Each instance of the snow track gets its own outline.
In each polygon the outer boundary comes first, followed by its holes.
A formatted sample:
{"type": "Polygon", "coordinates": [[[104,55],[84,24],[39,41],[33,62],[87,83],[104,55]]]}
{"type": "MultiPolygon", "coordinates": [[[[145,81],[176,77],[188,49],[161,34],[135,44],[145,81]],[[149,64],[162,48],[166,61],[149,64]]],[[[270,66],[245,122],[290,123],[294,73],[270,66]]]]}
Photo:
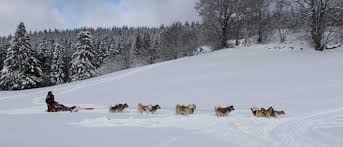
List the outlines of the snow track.
{"type": "Polygon", "coordinates": [[[250,111],[239,110],[232,113],[227,117],[215,117],[213,111],[211,114],[210,110],[202,110],[197,112],[193,115],[185,116],[177,116],[173,110],[164,110],[154,114],[139,114],[133,109],[130,110],[123,113],[114,114],[110,116],[102,117],[91,119],[86,119],[79,122],[70,123],[70,125],[92,128],[95,127],[139,127],[155,129],[158,128],[178,128],[192,130],[196,134],[206,134],[234,144],[239,144],[248,140],[247,145],[250,146],[336,146],[340,146],[343,142],[340,137],[325,131],[325,129],[336,128],[343,128],[343,108],[337,109],[308,115],[304,117],[290,117],[268,118],[255,118],[250,111]]]}
{"type": "Polygon", "coordinates": [[[311,114],[304,117],[293,118],[274,129],[272,135],[281,142],[276,143],[275,146],[284,146],[282,145],[291,146],[341,146],[343,143],[341,136],[335,136],[334,134],[330,134],[330,132],[325,132],[326,129],[334,128],[342,130],[343,126],[343,107],[338,109],[330,110],[328,111],[311,114]]]}
{"type": "Polygon", "coordinates": [[[155,114],[140,114],[134,109],[121,113],[113,114],[109,116],[83,120],[79,122],[70,123],[71,125],[90,128],[97,127],[140,127],[153,129],[162,128],[174,128],[190,130],[195,134],[203,134],[212,136],[224,141],[236,144],[249,140],[248,145],[258,145],[262,146],[272,142],[271,132],[280,124],[282,124],[286,119],[282,117],[278,119],[256,118],[247,110],[241,110],[235,111],[228,117],[216,117],[213,111],[209,110],[201,110],[192,115],[184,116],[175,115],[175,110],[163,110],[155,114]]]}

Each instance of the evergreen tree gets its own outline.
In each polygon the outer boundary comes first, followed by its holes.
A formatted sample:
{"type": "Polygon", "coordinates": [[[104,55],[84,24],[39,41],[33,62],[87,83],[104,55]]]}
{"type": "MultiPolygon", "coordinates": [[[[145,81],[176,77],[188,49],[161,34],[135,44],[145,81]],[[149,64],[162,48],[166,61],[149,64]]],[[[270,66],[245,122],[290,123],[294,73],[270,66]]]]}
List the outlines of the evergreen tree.
{"type": "Polygon", "coordinates": [[[76,51],[72,56],[72,58],[70,70],[70,77],[71,81],[75,81],[82,80],[94,77],[95,75],[95,68],[96,68],[94,63],[95,59],[94,50],[92,44],[92,37],[89,31],[83,31],[78,34],[77,41],[75,45],[76,51]]]}
{"type": "Polygon", "coordinates": [[[109,47],[106,41],[101,41],[99,45],[98,52],[98,61],[99,59],[98,63],[99,61],[98,65],[101,65],[106,57],[108,56],[109,47]]]}
{"type": "Polygon", "coordinates": [[[135,55],[137,56],[144,55],[144,41],[143,43],[142,38],[140,34],[138,33],[137,32],[135,39],[134,50],[133,50],[135,55]]]}
{"type": "Polygon", "coordinates": [[[6,47],[4,43],[2,41],[0,44],[0,69],[4,68],[3,67],[3,63],[6,57],[6,47]]]}
{"type": "Polygon", "coordinates": [[[123,65],[124,69],[127,69],[131,68],[133,60],[133,56],[132,58],[134,50],[132,49],[136,48],[134,46],[136,45],[132,45],[131,42],[127,42],[126,44],[125,41],[123,45],[124,47],[124,48],[122,52],[122,56],[124,57],[123,65]]]}
{"type": "Polygon", "coordinates": [[[157,62],[156,61],[158,58],[157,52],[159,49],[160,44],[158,39],[156,39],[153,46],[152,47],[148,49],[147,53],[148,59],[147,63],[149,64],[153,64],[157,62]]]}
{"type": "Polygon", "coordinates": [[[21,22],[18,26],[18,28],[15,35],[11,41],[11,44],[7,51],[6,60],[5,58],[3,70],[1,70],[0,85],[1,89],[10,90],[18,90],[31,88],[35,88],[41,86],[42,78],[42,72],[40,68],[39,61],[35,58],[36,52],[32,48],[29,42],[29,38],[26,32],[25,25],[21,22]]]}
{"type": "Polygon", "coordinates": [[[48,42],[46,38],[44,38],[41,42],[38,47],[38,54],[37,58],[40,62],[42,67],[41,67],[44,74],[48,75],[49,69],[50,71],[51,60],[51,56],[52,48],[49,41],[48,42]]]}
{"type": "Polygon", "coordinates": [[[65,83],[64,82],[65,75],[63,70],[64,68],[63,54],[62,53],[64,49],[65,48],[58,43],[55,43],[54,45],[54,49],[52,62],[51,69],[50,78],[50,82],[55,85],[61,84],[65,83]]]}
{"type": "Polygon", "coordinates": [[[143,42],[143,47],[145,51],[148,51],[151,47],[151,39],[149,34],[147,32],[145,35],[144,33],[143,42]]]}
{"type": "Polygon", "coordinates": [[[163,52],[160,53],[163,54],[163,58],[166,58],[167,60],[176,59],[178,58],[180,52],[182,37],[181,39],[182,31],[182,24],[180,22],[174,23],[170,26],[165,29],[161,34],[161,47],[163,48],[163,52]]]}
{"type": "Polygon", "coordinates": [[[115,44],[114,40],[113,43],[111,43],[109,47],[109,51],[108,56],[112,55],[116,55],[120,54],[120,50],[118,50],[118,48],[117,44],[115,44]]]}

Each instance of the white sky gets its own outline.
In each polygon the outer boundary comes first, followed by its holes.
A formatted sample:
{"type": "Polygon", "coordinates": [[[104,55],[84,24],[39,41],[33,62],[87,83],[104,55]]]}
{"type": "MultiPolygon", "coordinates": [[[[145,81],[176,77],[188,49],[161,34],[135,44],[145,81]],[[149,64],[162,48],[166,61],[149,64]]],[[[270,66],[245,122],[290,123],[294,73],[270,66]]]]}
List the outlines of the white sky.
{"type": "Polygon", "coordinates": [[[83,27],[81,26],[94,27],[106,27],[127,25],[130,26],[141,26],[145,25],[150,26],[158,26],[161,24],[169,24],[175,21],[195,21],[200,20],[194,7],[197,0],[0,0],[0,36],[8,35],[14,33],[17,25],[21,20],[25,23],[28,30],[41,30],[50,28],[54,29],[55,28],[61,29],[83,27]]]}

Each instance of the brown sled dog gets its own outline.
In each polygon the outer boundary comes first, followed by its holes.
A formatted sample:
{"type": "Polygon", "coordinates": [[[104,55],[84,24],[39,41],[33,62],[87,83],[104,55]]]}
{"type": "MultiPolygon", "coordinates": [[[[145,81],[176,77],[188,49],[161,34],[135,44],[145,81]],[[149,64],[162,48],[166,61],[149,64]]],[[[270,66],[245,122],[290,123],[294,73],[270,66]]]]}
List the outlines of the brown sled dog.
{"type": "Polygon", "coordinates": [[[138,112],[141,113],[146,112],[150,112],[148,111],[152,109],[152,106],[150,105],[144,105],[141,103],[139,103],[138,106],[138,112]]]}
{"type": "Polygon", "coordinates": [[[273,107],[269,107],[267,110],[263,108],[261,108],[261,111],[264,113],[265,117],[271,117],[271,116],[274,111],[273,107]]]}
{"type": "Polygon", "coordinates": [[[273,111],[273,114],[272,112],[271,117],[276,117],[280,115],[285,115],[285,112],[283,111],[273,111]]]}
{"type": "Polygon", "coordinates": [[[220,117],[224,116],[228,116],[229,113],[234,110],[234,108],[232,104],[231,106],[223,108],[221,107],[215,107],[215,110],[216,116],[220,117]]]}
{"type": "Polygon", "coordinates": [[[266,117],[265,112],[264,114],[264,110],[261,109],[261,110],[257,108],[250,108],[254,116],[259,117],[266,117]]]}
{"type": "Polygon", "coordinates": [[[162,109],[161,108],[157,103],[157,105],[153,105],[149,104],[150,105],[144,105],[140,103],[138,105],[138,112],[142,113],[145,112],[149,112],[153,113],[157,111],[158,109],[162,109]]]}
{"type": "Polygon", "coordinates": [[[275,117],[275,118],[279,115],[283,115],[286,113],[283,111],[277,111],[272,108],[274,107],[268,107],[270,108],[266,110],[265,111],[263,107],[261,110],[263,110],[267,118],[268,117],[275,117]]]}
{"type": "Polygon", "coordinates": [[[114,113],[121,112],[125,109],[129,107],[128,104],[124,103],[126,104],[118,104],[113,106],[113,105],[109,107],[109,112],[114,113]]]}
{"type": "Polygon", "coordinates": [[[186,115],[185,111],[184,111],[186,106],[182,105],[177,105],[176,108],[176,115],[186,115]]]}
{"type": "Polygon", "coordinates": [[[254,116],[259,117],[277,117],[279,115],[285,114],[285,112],[283,111],[276,111],[272,108],[274,107],[269,107],[268,109],[260,108],[262,109],[255,108],[251,108],[251,110],[254,115],[254,116]]]}
{"type": "Polygon", "coordinates": [[[193,114],[196,108],[196,105],[194,104],[189,104],[188,106],[182,105],[177,105],[176,108],[176,115],[184,115],[193,114]]]}

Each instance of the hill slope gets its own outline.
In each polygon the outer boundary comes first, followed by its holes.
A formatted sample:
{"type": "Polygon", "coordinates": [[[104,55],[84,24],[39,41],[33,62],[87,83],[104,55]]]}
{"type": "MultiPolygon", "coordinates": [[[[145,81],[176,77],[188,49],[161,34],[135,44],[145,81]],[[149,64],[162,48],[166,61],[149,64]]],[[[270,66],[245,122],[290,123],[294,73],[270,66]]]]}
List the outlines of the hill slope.
{"type": "Polygon", "coordinates": [[[343,140],[338,136],[343,136],[343,98],[343,48],[324,52],[318,52],[310,50],[292,50],[288,48],[279,49],[278,44],[271,44],[222,50],[203,55],[127,70],[83,81],[53,87],[15,92],[0,92],[0,130],[5,133],[0,134],[0,146],[60,146],[64,145],[83,146],[138,146],[226,146],[230,144],[240,146],[307,146],[316,145],[343,146],[343,140]],[[48,90],[53,90],[57,101],[69,105],[78,105],[97,108],[96,110],[77,113],[56,113],[50,114],[43,111],[47,109],[43,101],[48,90]],[[276,109],[285,110],[287,115],[277,119],[254,118],[249,109],[254,106],[259,107],[267,107],[272,106],[276,109]],[[188,117],[176,116],[174,110],[176,104],[188,104],[190,103],[198,104],[196,114],[188,117]],[[162,106],[162,110],[155,114],[138,114],[135,108],[139,102],[146,103],[157,103],[162,106]],[[234,105],[236,110],[228,118],[218,118],[213,115],[213,108],[217,105],[234,105]],[[107,105],[126,102],[130,105],[130,109],[121,114],[107,114],[107,105]]]}

